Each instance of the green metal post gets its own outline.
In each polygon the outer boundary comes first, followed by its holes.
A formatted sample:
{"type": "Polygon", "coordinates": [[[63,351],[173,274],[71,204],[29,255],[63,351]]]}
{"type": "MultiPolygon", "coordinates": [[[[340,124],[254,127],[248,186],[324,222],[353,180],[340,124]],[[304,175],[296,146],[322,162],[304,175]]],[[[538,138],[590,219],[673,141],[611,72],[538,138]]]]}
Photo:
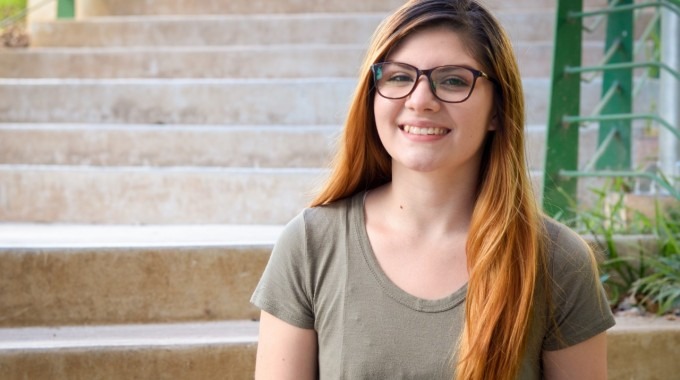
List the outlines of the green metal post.
{"type": "MultiPolygon", "coordinates": [[[[596,170],[631,170],[631,120],[614,120],[600,122],[598,137],[598,144],[602,144],[607,137],[613,133],[614,138],[604,150],[602,155],[596,163],[596,170]]],[[[634,61],[634,24],[633,9],[624,11],[608,14],[605,50],[616,45],[608,64],[629,63],[634,61]]],[[[605,70],[603,74],[602,93],[609,91],[612,87],[616,87],[614,94],[601,110],[601,115],[616,114],[629,114],[632,110],[632,99],[633,85],[631,68],[621,68],[623,69],[605,70]]],[[[626,6],[634,4],[634,0],[619,0],[617,6],[626,6]]]]}
{"type": "Polygon", "coordinates": [[[577,192],[577,178],[560,176],[560,170],[576,170],[578,163],[578,153],[579,125],[564,122],[565,116],[576,116],[580,114],[580,73],[567,73],[564,69],[581,65],[582,40],[582,19],[570,17],[570,14],[582,11],[583,0],[558,0],[557,9],[551,85],[550,101],[546,141],[546,156],[544,168],[543,199],[543,208],[548,215],[555,216],[559,214],[568,216],[570,212],[569,205],[576,196],[577,192]]]}
{"type": "Polygon", "coordinates": [[[66,18],[74,18],[75,14],[75,0],[57,0],[57,17],[61,19],[66,18]]]}

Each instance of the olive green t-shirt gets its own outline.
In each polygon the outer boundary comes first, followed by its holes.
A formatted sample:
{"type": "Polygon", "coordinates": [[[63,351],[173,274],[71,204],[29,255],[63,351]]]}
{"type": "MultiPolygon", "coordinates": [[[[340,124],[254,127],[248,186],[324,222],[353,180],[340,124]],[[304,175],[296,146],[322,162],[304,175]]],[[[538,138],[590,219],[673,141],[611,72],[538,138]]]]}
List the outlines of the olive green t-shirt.
{"type": "MultiPolygon", "coordinates": [[[[325,206],[306,209],[287,225],[275,246],[268,264],[250,302],[259,308],[294,326],[316,330],[318,339],[319,379],[452,379],[453,367],[450,359],[463,327],[466,290],[466,285],[444,299],[432,300],[422,299],[407,293],[393,283],[382,270],[371,248],[365,227],[363,193],[325,206]]],[[[519,379],[541,379],[541,352],[570,346],[592,337],[614,325],[614,320],[601,287],[595,279],[589,250],[575,233],[553,221],[547,221],[548,263],[554,314],[549,318],[543,291],[536,292],[536,307],[519,379]]]]}

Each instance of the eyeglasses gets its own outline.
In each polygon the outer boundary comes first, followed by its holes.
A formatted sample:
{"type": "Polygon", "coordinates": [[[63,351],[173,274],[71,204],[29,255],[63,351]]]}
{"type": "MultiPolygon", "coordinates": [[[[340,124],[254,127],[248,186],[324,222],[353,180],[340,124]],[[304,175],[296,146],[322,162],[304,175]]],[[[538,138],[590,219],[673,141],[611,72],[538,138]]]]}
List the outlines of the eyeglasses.
{"type": "Polygon", "coordinates": [[[432,92],[437,99],[449,103],[461,103],[469,98],[475,86],[477,78],[482,77],[491,80],[487,74],[481,71],[470,68],[450,65],[437,67],[426,70],[421,70],[411,65],[397,62],[382,62],[371,65],[375,88],[382,97],[389,99],[401,99],[407,97],[415,90],[420,76],[426,75],[432,92]]]}

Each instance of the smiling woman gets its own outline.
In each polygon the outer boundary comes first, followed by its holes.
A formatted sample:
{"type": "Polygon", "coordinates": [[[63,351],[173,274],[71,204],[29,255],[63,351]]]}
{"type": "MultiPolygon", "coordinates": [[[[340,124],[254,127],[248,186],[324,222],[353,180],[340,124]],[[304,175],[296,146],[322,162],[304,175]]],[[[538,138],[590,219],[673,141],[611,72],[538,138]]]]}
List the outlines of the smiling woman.
{"type": "Polygon", "coordinates": [[[496,19],[475,0],[410,0],[379,26],[366,55],[329,179],[310,207],[288,224],[277,243],[251,302],[262,309],[256,368],[256,379],[445,379],[452,380],[571,379],[606,380],[606,343],[604,331],[615,324],[598,279],[592,253],[575,233],[542,215],[533,194],[524,154],[524,100],[519,72],[510,40],[496,19]]]}

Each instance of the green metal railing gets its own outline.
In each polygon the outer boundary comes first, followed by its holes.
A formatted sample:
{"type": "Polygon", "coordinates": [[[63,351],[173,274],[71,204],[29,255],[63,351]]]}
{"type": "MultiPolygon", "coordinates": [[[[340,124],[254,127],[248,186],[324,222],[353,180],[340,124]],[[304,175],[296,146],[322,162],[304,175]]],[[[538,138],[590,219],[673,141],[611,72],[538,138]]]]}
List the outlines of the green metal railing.
{"type": "Polygon", "coordinates": [[[75,18],[75,0],[57,0],[57,18],[75,18]]]}
{"type": "Polygon", "coordinates": [[[546,141],[547,147],[543,188],[543,208],[551,216],[570,216],[573,212],[569,207],[577,197],[577,179],[583,177],[629,177],[646,178],[656,183],[670,194],[680,199],[680,192],[661,174],[631,170],[632,120],[650,120],[672,132],[680,140],[680,130],[660,116],[651,113],[633,114],[633,101],[641,86],[634,87],[634,69],[651,68],[668,72],[674,78],[680,81],[678,69],[657,61],[635,62],[636,53],[644,44],[652,30],[658,29],[659,13],[661,9],[680,15],[680,0],[671,0],[636,3],[632,0],[610,0],[607,8],[583,12],[583,0],[562,0],[557,2],[557,10],[550,99],[546,141]],[[592,33],[605,18],[607,22],[604,57],[598,65],[581,67],[583,31],[592,33]],[[598,136],[598,147],[588,163],[582,168],[578,168],[580,125],[593,122],[599,123],[598,136]],[[590,115],[582,116],[580,111],[581,83],[592,81],[594,76],[586,78],[586,73],[602,75],[602,97],[590,115]],[[651,7],[656,8],[656,13],[640,37],[641,42],[636,43],[634,39],[635,10],[651,7]],[[591,26],[583,26],[586,18],[598,18],[591,26]]]}

